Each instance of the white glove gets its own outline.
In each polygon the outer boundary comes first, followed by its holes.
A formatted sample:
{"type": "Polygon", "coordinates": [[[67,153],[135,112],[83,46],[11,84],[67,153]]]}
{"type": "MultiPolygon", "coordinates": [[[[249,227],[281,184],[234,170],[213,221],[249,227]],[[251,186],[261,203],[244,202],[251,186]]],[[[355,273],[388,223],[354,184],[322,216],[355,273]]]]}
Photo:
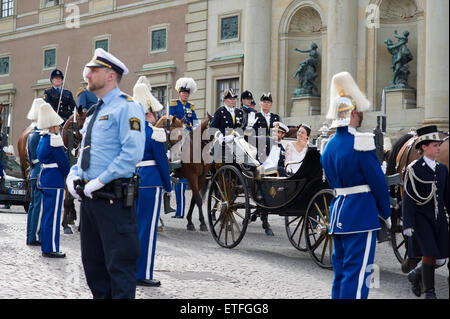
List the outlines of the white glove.
{"type": "Polygon", "coordinates": [[[92,199],[92,193],[102,188],[104,185],[98,178],[95,179],[90,181],[85,185],[84,190],[84,194],[88,197],[92,199]]]}
{"type": "Polygon", "coordinates": [[[228,135],[224,137],[225,144],[226,143],[228,143],[233,141],[234,140],[234,136],[232,135],[228,135]]]}
{"type": "Polygon", "coordinates": [[[412,228],[408,228],[403,230],[403,234],[408,237],[411,237],[413,235],[414,229],[412,228]]]}
{"type": "Polygon", "coordinates": [[[76,191],[74,185],[74,181],[79,180],[80,180],[80,177],[73,174],[69,174],[67,177],[66,182],[68,190],[73,197],[79,200],[81,200],[81,198],[77,192],[76,191]]]}
{"type": "Polygon", "coordinates": [[[392,226],[391,217],[390,217],[384,221],[387,229],[390,230],[392,226]]]}
{"type": "Polygon", "coordinates": [[[255,114],[256,113],[252,112],[250,114],[249,112],[248,118],[247,127],[252,128],[256,122],[256,119],[255,114]]]}

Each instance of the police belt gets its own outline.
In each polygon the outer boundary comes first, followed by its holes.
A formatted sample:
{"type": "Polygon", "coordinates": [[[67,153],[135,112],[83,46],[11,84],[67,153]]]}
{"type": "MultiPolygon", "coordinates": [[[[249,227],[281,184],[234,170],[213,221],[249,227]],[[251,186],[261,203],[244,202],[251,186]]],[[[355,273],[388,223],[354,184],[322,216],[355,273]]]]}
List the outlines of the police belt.
{"type": "Polygon", "coordinates": [[[154,166],[156,165],[156,161],[154,160],[145,160],[147,161],[142,161],[137,164],[136,167],[141,167],[150,166],[154,166]]]}
{"type": "Polygon", "coordinates": [[[353,194],[363,193],[370,192],[371,190],[370,186],[366,184],[364,185],[360,185],[351,187],[343,188],[335,188],[333,192],[335,197],[340,196],[345,196],[353,194]]]}
{"type": "MultiPolygon", "coordinates": [[[[121,178],[114,180],[109,183],[105,184],[102,188],[98,190],[93,192],[92,195],[94,199],[118,200],[124,199],[127,195],[126,192],[127,186],[133,182],[133,178],[121,178]]],[[[90,181],[84,179],[82,187],[90,181]]]]}

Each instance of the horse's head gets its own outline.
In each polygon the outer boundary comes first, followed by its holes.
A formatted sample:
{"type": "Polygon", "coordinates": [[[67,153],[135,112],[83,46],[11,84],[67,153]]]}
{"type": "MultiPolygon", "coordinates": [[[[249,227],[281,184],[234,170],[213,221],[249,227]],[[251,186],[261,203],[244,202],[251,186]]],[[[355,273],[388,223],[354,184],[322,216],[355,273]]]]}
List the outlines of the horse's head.
{"type": "Polygon", "coordinates": [[[87,116],[87,112],[80,106],[74,110],[74,112],[65,123],[63,127],[63,140],[65,145],[67,146],[68,140],[68,135],[71,134],[73,135],[73,148],[76,149],[81,145],[82,138],[82,134],[80,132],[83,126],[87,116]]]}

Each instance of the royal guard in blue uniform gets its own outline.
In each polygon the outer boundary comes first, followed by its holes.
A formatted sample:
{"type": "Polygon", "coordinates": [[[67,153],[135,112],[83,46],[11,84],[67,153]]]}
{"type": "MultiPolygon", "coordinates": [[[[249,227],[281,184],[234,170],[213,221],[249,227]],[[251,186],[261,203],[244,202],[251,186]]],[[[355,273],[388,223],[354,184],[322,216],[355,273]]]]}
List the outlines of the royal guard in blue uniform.
{"type": "Polygon", "coordinates": [[[31,195],[30,196],[30,203],[27,214],[27,239],[26,241],[27,245],[40,245],[40,241],[39,230],[41,218],[41,206],[42,192],[37,187],[37,181],[41,168],[41,164],[37,155],[37,149],[41,136],[41,130],[37,128],[37,123],[39,112],[41,105],[46,104],[46,103],[42,98],[38,98],[33,101],[30,110],[27,115],[27,118],[32,121],[33,130],[28,137],[27,142],[27,155],[30,166],[28,178],[30,182],[31,195]]]}
{"type": "Polygon", "coordinates": [[[82,130],[83,136],[81,146],[82,150],[77,162],[72,168],[67,179],[68,190],[74,197],[81,200],[80,211],[80,226],[81,256],[87,282],[94,298],[135,298],[136,284],[136,264],[140,249],[135,205],[136,201],[137,180],[135,177],[136,165],[142,160],[145,146],[145,116],[142,106],[120,90],[118,86],[121,78],[128,73],[128,69],[123,62],[110,53],[100,48],[95,50],[94,57],[86,66],[90,69],[86,76],[88,83],[88,89],[101,100],[89,110],[82,130]]]}
{"type": "Polygon", "coordinates": [[[70,91],[62,87],[64,76],[62,71],[58,69],[54,69],[51,73],[50,78],[50,82],[52,83],[52,87],[44,91],[43,99],[51,105],[54,110],[58,113],[65,122],[72,114],[75,107],[76,109],[76,103],[70,91]]]}
{"type": "Polygon", "coordinates": [[[184,123],[186,130],[190,131],[199,124],[197,116],[195,112],[195,106],[188,101],[190,96],[197,91],[197,85],[195,81],[191,78],[184,78],[184,77],[177,80],[175,87],[179,95],[179,98],[170,100],[169,115],[175,115],[179,119],[185,118],[184,123]]]}
{"type": "Polygon", "coordinates": [[[329,110],[327,114],[327,119],[333,120],[331,127],[336,128],[336,132],[327,144],[321,156],[321,162],[325,175],[330,187],[334,189],[335,195],[330,207],[330,213],[329,234],[333,236],[333,244],[332,261],[334,272],[332,291],[332,299],[367,299],[370,287],[368,277],[373,269],[372,265],[374,260],[376,240],[376,232],[380,227],[379,216],[385,221],[387,228],[390,228],[390,202],[387,184],[375,151],[374,135],[370,133],[358,133],[355,128],[360,127],[363,117],[362,112],[370,110],[370,103],[359,89],[352,77],[347,71],[334,75],[331,82],[329,110]]]}
{"type": "Polygon", "coordinates": [[[421,296],[420,282],[422,280],[425,299],[436,299],[435,286],[435,268],[444,265],[446,260],[449,256],[449,233],[446,212],[449,212],[449,183],[448,168],[442,163],[435,161],[439,157],[441,140],[436,126],[432,125],[417,129],[417,136],[416,149],[424,156],[408,165],[405,175],[402,206],[403,224],[403,232],[408,238],[408,258],[422,258],[422,264],[408,274],[408,278],[412,285],[412,290],[417,296],[421,296]]]}
{"type": "Polygon", "coordinates": [[[41,170],[38,179],[38,187],[42,192],[42,204],[41,233],[41,247],[43,256],[53,258],[65,258],[65,253],[60,252],[59,248],[60,234],[60,225],[61,209],[64,196],[65,186],[65,179],[69,172],[70,168],[67,156],[64,150],[64,146],[62,138],[59,134],[59,125],[63,124],[63,119],[54,111],[50,104],[46,103],[40,106],[37,125],[41,132],[42,136],[37,147],[37,157],[41,165],[41,170]]]}
{"type": "Polygon", "coordinates": [[[163,187],[166,192],[171,192],[171,185],[168,161],[165,148],[166,134],[164,129],[153,127],[156,121],[157,113],[164,108],[151,93],[150,88],[141,77],[134,87],[133,99],[142,105],[146,114],[146,120],[145,124],[146,138],[144,154],[142,161],[138,163],[139,189],[139,195],[137,203],[137,218],[139,229],[139,237],[141,252],[137,262],[137,285],[146,286],[160,286],[160,281],[153,278],[153,273],[156,247],[157,233],[157,228],[160,212],[163,187]]]}

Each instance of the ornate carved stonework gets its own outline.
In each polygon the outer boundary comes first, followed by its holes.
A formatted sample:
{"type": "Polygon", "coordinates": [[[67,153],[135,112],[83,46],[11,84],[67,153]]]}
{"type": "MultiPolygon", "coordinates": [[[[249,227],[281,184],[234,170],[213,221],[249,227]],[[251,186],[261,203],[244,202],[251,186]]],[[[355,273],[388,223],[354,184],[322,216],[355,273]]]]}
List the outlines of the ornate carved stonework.
{"type": "Polygon", "coordinates": [[[310,33],[314,32],[318,32],[322,28],[322,24],[320,16],[318,12],[314,9],[310,7],[304,7],[299,10],[292,19],[289,28],[289,32],[310,33]]]}
{"type": "Polygon", "coordinates": [[[380,7],[380,20],[390,20],[409,19],[413,17],[418,13],[418,9],[416,5],[414,0],[382,0],[380,7]]]}

